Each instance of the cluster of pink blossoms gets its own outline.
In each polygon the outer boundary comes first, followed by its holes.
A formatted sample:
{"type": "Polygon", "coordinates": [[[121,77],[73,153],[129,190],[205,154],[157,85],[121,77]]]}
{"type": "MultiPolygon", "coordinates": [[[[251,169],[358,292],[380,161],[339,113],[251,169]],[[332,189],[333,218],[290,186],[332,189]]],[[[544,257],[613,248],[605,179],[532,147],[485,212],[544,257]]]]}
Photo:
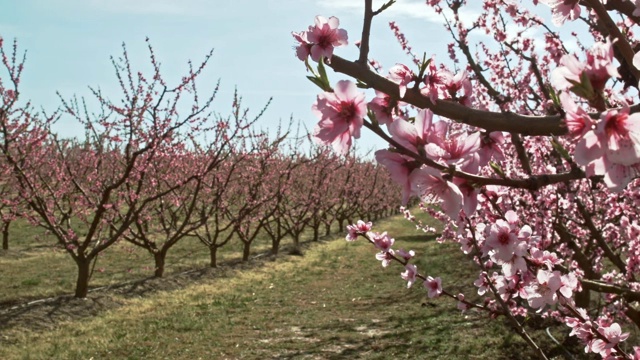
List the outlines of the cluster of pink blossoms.
{"type": "MultiPolygon", "coordinates": [[[[629,337],[629,333],[623,333],[619,324],[614,323],[607,319],[601,319],[595,322],[590,319],[588,313],[583,309],[578,309],[575,317],[568,318],[567,325],[572,328],[571,335],[575,335],[585,343],[585,352],[591,352],[599,354],[605,359],[617,359],[614,347],[629,337]]],[[[633,359],[640,359],[640,347],[634,347],[635,353],[633,359]]]]}
{"type": "MultiPolygon", "coordinates": [[[[574,156],[576,163],[585,169],[587,176],[602,175],[606,184],[610,190],[618,192],[625,188],[628,183],[639,174],[640,167],[640,113],[631,114],[628,105],[622,100],[623,107],[618,109],[603,109],[598,120],[592,119],[586,110],[576,104],[567,92],[563,92],[560,97],[562,107],[565,112],[565,122],[571,136],[575,142],[574,156]]],[[[586,63],[580,62],[572,55],[565,55],[561,60],[562,65],[553,71],[551,81],[559,90],[570,90],[586,100],[593,106],[597,107],[606,83],[611,77],[620,77],[613,63],[613,51],[611,41],[597,43],[588,51],[586,63]]]]}
{"type": "MultiPolygon", "coordinates": [[[[463,249],[483,270],[475,283],[481,296],[490,291],[497,299],[486,298],[483,306],[467,302],[463,294],[452,296],[442,289],[440,278],[419,275],[417,265],[408,263],[415,253],[392,249],[396,241],[387,233],[371,232],[371,223],[361,222],[348,226],[347,240],[352,241],[363,235],[380,251],[375,256],[385,268],[395,261],[405,266],[401,276],[409,288],[420,278],[432,298],[443,293],[458,300],[459,309],[481,308],[495,314],[526,316],[533,310],[545,316],[568,319],[573,334],[587,343],[585,351],[597,353],[608,359],[618,359],[621,351],[617,344],[629,337],[608,313],[601,313],[596,321],[570,314],[583,311],[573,301],[577,292],[589,293],[586,271],[605,272],[596,282],[609,280],[617,286],[617,279],[595,265],[591,268],[577,263],[572,254],[584,246],[581,239],[602,225],[591,206],[575,205],[579,187],[596,186],[602,177],[607,188],[600,186],[600,190],[623,191],[640,173],[640,115],[631,113],[627,100],[615,98],[605,84],[612,78],[620,78],[611,39],[592,45],[584,61],[560,51],[549,57],[560,64],[555,70],[544,67],[561,102],[555,105],[547,93],[543,112],[562,113],[570,141],[552,145],[563,157],[552,165],[548,140],[533,137],[511,138],[512,146],[506,141],[503,132],[484,132],[444,119],[434,120],[432,111],[424,108],[411,118],[402,100],[409,101],[406,93],[417,90],[439,109],[443,101],[469,106],[473,103],[483,109],[502,107],[501,101],[512,101],[513,93],[496,96],[493,103],[485,99],[472,85],[469,73],[471,67],[453,73],[432,59],[426,64],[418,64],[420,76],[405,64],[397,64],[389,69],[387,79],[398,85],[398,92],[388,94],[377,90],[374,98],[368,102],[352,81],[339,81],[333,90],[325,85],[312,110],[321,119],[314,133],[316,140],[344,154],[350,150],[352,138],[358,138],[365,124],[376,132],[388,134],[392,148],[375,152],[376,161],[388,169],[392,179],[403,187],[403,205],[415,195],[425,203],[439,205],[441,212],[429,206],[423,206],[429,214],[447,224],[440,238],[458,241],[463,249]],[[581,166],[589,181],[566,181],[566,187],[554,185],[530,190],[534,205],[528,204],[517,190],[499,186],[481,186],[465,179],[486,179],[520,180],[527,174],[532,181],[541,174],[557,174],[581,166]],[[576,244],[572,247],[562,244],[560,231],[570,231],[576,244]],[[521,169],[506,162],[505,152],[522,163],[521,169]],[[600,113],[599,119],[588,113],[594,109],[600,113]],[[571,160],[562,146],[575,154],[571,160]],[[538,206],[538,214],[530,208],[538,206]]],[[[556,25],[579,18],[581,4],[576,0],[539,0],[551,7],[556,25]]],[[[628,248],[640,255],[639,221],[622,216],[619,229],[629,240],[628,248]]],[[[640,267],[640,261],[631,257],[616,264],[630,280],[640,267]]],[[[298,34],[293,34],[300,43],[297,55],[305,61],[311,52],[311,45],[298,34]]],[[[609,225],[601,234],[614,234],[602,241],[612,241],[615,231],[609,225]]],[[[640,71],[640,53],[632,60],[640,71]]],[[[517,7],[511,7],[512,16],[520,16],[517,7]]],[[[551,48],[560,48],[562,44],[551,41],[551,48]]],[[[620,297],[610,296],[607,301],[618,302],[620,297]]],[[[620,213],[611,208],[611,214],[619,218],[620,213]]],[[[592,253],[584,262],[594,262],[592,253]]],[[[586,203],[600,201],[595,197],[586,203]]],[[[405,210],[406,218],[414,218],[405,210]]],[[[333,45],[327,47],[333,55],[333,45]]]]}
{"type": "Polygon", "coordinates": [[[346,241],[355,241],[359,236],[363,236],[377,248],[381,251],[376,255],[376,259],[380,260],[383,267],[387,267],[392,261],[397,261],[405,266],[405,271],[401,273],[401,278],[407,281],[407,288],[411,287],[416,281],[417,278],[423,279],[423,284],[427,292],[428,297],[432,298],[440,296],[443,291],[440,277],[423,276],[419,274],[416,265],[408,262],[416,255],[413,250],[406,251],[402,249],[395,250],[391,247],[395,244],[395,239],[389,236],[386,232],[380,233],[371,231],[372,223],[358,220],[356,224],[347,225],[347,232],[346,241]]]}
{"type": "MultiPolygon", "coordinates": [[[[418,112],[413,124],[399,117],[387,126],[393,140],[406,149],[416,153],[423,154],[445,166],[475,174],[493,158],[503,158],[499,145],[505,140],[500,132],[486,136],[478,132],[454,131],[450,123],[443,121],[434,122],[432,112],[426,108],[418,112]]],[[[375,156],[377,161],[388,169],[392,177],[403,189],[403,204],[413,195],[420,196],[425,202],[439,202],[443,211],[453,219],[457,219],[461,209],[466,217],[471,216],[477,207],[477,189],[461,178],[450,179],[440,171],[431,167],[419,167],[413,158],[385,149],[376,151],[375,156]]]]}

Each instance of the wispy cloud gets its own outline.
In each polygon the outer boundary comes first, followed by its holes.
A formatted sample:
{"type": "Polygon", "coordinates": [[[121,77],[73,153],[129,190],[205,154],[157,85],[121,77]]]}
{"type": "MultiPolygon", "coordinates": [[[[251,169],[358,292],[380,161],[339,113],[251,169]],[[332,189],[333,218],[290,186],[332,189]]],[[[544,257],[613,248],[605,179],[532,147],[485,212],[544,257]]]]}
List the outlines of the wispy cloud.
{"type": "Polygon", "coordinates": [[[73,10],[75,12],[80,12],[88,10],[112,14],[147,15],[199,16],[210,13],[213,7],[218,7],[218,2],[203,0],[35,0],[40,8],[65,9],[73,10]]]}
{"type": "Polygon", "coordinates": [[[194,15],[201,14],[207,6],[208,2],[201,0],[183,0],[179,1],[173,0],[87,0],[85,4],[98,10],[115,13],[140,14],[184,15],[194,15]]]}
{"type": "MultiPolygon", "coordinates": [[[[404,18],[421,19],[431,23],[442,24],[444,20],[442,15],[437,13],[422,0],[400,0],[394,4],[380,15],[386,18],[390,18],[397,19],[404,18]]],[[[360,0],[316,0],[316,4],[321,7],[338,12],[349,12],[353,14],[362,14],[363,10],[363,2],[360,0]]],[[[460,16],[462,21],[470,24],[476,19],[479,13],[473,9],[465,6],[461,11],[460,16]]],[[[379,8],[387,1],[379,0],[373,0],[373,6],[374,10],[379,8]]]]}

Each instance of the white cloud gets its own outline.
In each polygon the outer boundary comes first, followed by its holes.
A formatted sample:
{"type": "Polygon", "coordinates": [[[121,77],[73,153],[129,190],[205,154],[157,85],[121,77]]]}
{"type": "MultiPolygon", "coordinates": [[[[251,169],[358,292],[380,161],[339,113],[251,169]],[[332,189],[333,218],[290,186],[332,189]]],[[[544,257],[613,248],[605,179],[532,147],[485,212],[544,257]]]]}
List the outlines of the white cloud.
{"type": "Polygon", "coordinates": [[[176,15],[196,15],[202,12],[203,7],[208,3],[201,0],[183,0],[179,1],[171,0],[89,0],[84,3],[89,6],[98,10],[115,13],[138,14],[153,14],[176,15]]]}
{"type": "MultiPolygon", "coordinates": [[[[398,19],[405,18],[421,19],[431,23],[443,24],[444,20],[443,16],[437,13],[429,6],[425,4],[424,0],[399,0],[380,15],[386,18],[398,19]]],[[[349,12],[353,14],[363,14],[363,4],[362,0],[317,0],[316,4],[327,9],[343,12],[349,12]]],[[[475,10],[468,7],[463,7],[460,12],[460,18],[465,24],[470,24],[477,18],[479,13],[475,10]]],[[[373,0],[373,10],[380,8],[386,1],[380,0],[373,0]]],[[[449,9],[445,9],[445,13],[449,13],[449,9]]]]}

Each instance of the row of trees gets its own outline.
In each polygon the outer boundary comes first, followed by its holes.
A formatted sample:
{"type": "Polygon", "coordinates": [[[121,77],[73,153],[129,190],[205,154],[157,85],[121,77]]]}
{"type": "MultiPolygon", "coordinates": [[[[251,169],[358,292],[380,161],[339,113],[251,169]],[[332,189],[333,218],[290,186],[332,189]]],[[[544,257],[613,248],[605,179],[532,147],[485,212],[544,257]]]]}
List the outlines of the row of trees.
{"type": "Polygon", "coordinates": [[[88,291],[92,265],[100,254],[119,241],[127,241],[147,250],[155,260],[155,276],[163,276],[167,254],[174,245],[184,238],[196,238],[210,250],[212,267],[217,265],[216,252],[235,238],[243,243],[243,260],[249,260],[252,244],[261,235],[272,239],[272,252],[277,255],[282,238],[293,237],[294,251],[299,252],[301,233],[312,228],[315,240],[336,222],[343,226],[357,216],[380,217],[392,210],[374,197],[395,192],[385,173],[372,163],[354,158],[340,159],[318,146],[306,152],[299,150],[299,142],[284,135],[270,138],[268,134],[255,132],[251,127],[259,117],[250,118],[236,93],[229,116],[223,116],[211,110],[217,87],[209,97],[199,97],[196,81],[206,66],[210,53],[198,67],[189,62],[189,71],[174,88],[167,85],[150,45],[149,50],[153,72],[148,75],[133,71],[125,48],[121,58],[112,60],[122,95],[122,99],[113,102],[98,89],[91,89],[100,110],[90,113],[85,99],[62,100],[62,107],[50,116],[35,113],[29,104],[19,104],[19,83],[25,61],[19,59],[16,43],[8,54],[0,42],[0,54],[8,76],[0,84],[0,124],[2,219],[4,234],[4,248],[8,247],[8,228],[15,217],[23,217],[51,234],[78,266],[75,297],[85,297],[88,291]],[[62,139],[52,129],[52,125],[62,117],[72,117],[85,128],[84,140],[62,139]],[[335,184],[349,185],[349,192],[335,188],[335,184]]]}

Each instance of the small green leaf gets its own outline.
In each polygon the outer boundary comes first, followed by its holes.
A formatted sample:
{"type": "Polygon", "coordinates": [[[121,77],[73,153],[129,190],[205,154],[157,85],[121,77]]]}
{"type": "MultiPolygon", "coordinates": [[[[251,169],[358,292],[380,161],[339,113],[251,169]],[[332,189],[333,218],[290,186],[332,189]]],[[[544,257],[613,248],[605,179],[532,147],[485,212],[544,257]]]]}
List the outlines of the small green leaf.
{"type": "Polygon", "coordinates": [[[580,82],[570,79],[566,78],[567,81],[573,85],[570,89],[571,93],[572,92],[578,96],[583,98],[587,100],[593,99],[596,95],[590,81],[587,76],[585,72],[583,72],[580,78],[580,82]]]}
{"type": "Polygon", "coordinates": [[[506,176],[504,173],[504,172],[500,165],[492,161],[488,163],[492,169],[499,176],[504,179],[506,176]]]}
{"type": "Polygon", "coordinates": [[[357,78],[356,86],[359,88],[365,89],[369,89],[370,87],[370,86],[358,79],[357,78]]]}
{"type": "Polygon", "coordinates": [[[327,85],[329,82],[328,78],[324,64],[324,57],[321,57],[318,62],[318,71],[320,79],[322,79],[327,85]]]}
{"type": "Polygon", "coordinates": [[[322,80],[315,76],[307,76],[308,79],[313,83],[319,87],[324,91],[330,92],[332,91],[331,87],[324,83],[322,80]]]}
{"type": "Polygon", "coordinates": [[[558,152],[562,157],[564,159],[569,162],[573,161],[572,160],[571,156],[567,150],[567,149],[562,146],[562,145],[558,140],[556,136],[552,136],[551,141],[551,145],[553,146],[554,150],[558,152]]]}
{"type": "Polygon", "coordinates": [[[419,73],[417,77],[419,82],[423,78],[424,74],[432,59],[430,57],[427,61],[426,57],[426,53],[427,52],[423,53],[423,59],[419,69],[419,73]]]}
{"type": "Polygon", "coordinates": [[[371,121],[374,126],[379,126],[379,124],[376,117],[374,112],[369,109],[367,111],[367,115],[368,117],[371,121]]]}

